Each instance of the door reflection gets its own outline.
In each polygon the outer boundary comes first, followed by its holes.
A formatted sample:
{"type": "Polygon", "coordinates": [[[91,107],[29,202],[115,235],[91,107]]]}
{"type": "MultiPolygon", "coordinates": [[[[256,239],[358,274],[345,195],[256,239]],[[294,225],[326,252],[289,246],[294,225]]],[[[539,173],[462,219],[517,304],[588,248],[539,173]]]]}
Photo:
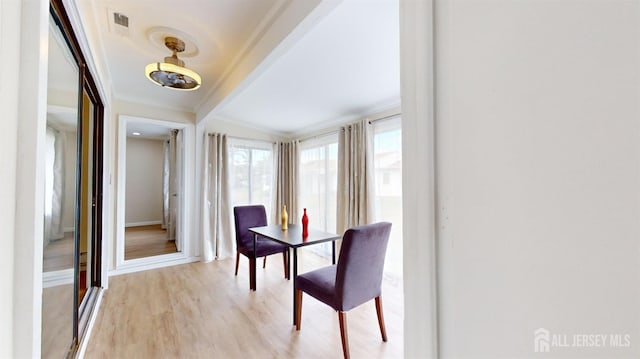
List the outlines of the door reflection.
{"type": "Polygon", "coordinates": [[[94,164],[93,141],[94,135],[93,120],[94,107],[86,91],[83,91],[82,136],[81,146],[82,160],[82,173],[80,187],[80,214],[79,253],[77,271],[78,295],[78,306],[82,305],[82,302],[88,290],[91,286],[90,280],[91,276],[90,269],[91,269],[89,252],[90,254],[93,232],[93,222],[95,206],[94,179],[93,175],[94,170],[93,166],[94,164]]]}
{"type": "Polygon", "coordinates": [[[41,350],[42,356],[51,358],[72,357],[78,348],[79,341],[85,334],[90,313],[97,303],[101,285],[101,255],[102,211],[103,117],[104,109],[95,81],[85,63],[83,54],[61,0],[50,0],[50,8],[48,49],[47,116],[43,154],[44,158],[44,211],[42,293],[42,321],[41,350]]]}
{"type": "Polygon", "coordinates": [[[48,106],[45,139],[45,187],[43,251],[42,335],[41,340],[41,351],[44,358],[63,358],[73,345],[74,331],[74,286],[73,282],[76,193],[77,146],[78,141],[77,130],[78,115],[77,108],[79,73],[78,68],[60,30],[50,17],[49,46],[49,61],[47,100],[48,106]]]}
{"type": "Polygon", "coordinates": [[[73,249],[75,204],[76,150],[77,136],[75,123],[77,119],[74,109],[54,110],[50,110],[47,116],[46,141],[45,188],[45,210],[43,268],[44,272],[56,271],[73,268],[73,249]]]}
{"type": "Polygon", "coordinates": [[[125,202],[125,247],[124,259],[128,260],[173,253],[181,251],[181,239],[180,202],[182,191],[183,131],[150,124],[132,122],[128,124],[126,143],[126,179],[125,202]]]}

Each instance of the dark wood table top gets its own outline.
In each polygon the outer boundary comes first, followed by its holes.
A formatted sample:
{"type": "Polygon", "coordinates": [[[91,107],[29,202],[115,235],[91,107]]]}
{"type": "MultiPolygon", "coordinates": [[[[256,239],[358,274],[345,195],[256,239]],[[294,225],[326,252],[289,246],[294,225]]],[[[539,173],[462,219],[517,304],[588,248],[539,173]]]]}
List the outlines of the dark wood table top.
{"type": "Polygon", "coordinates": [[[305,239],[302,236],[302,226],[297,224],[289,224],[287,230],[282,230],[280,225],[273,224],[259,227],[252,227],[248,229],[251,232],[268,238],[272,240],[286,245],[292,248],[296,248],[304,246],[326,242],[334,241],[342,237],[339,235],[309,228],[308,235],[305,239]]]}

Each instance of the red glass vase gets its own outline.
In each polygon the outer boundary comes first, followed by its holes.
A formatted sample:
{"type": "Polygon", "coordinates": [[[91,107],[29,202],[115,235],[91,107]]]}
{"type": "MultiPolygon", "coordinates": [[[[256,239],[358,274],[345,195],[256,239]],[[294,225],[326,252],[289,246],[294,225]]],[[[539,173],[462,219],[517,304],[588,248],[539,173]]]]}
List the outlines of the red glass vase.
{"type": "Polygon", "coordinates": [[[308,217],[306,212],[306,208],[304,208],[304,212],[302,218],[302,230],[303,228],[302,234],[303,238],[309,237],[308,236],[308,217]]]}

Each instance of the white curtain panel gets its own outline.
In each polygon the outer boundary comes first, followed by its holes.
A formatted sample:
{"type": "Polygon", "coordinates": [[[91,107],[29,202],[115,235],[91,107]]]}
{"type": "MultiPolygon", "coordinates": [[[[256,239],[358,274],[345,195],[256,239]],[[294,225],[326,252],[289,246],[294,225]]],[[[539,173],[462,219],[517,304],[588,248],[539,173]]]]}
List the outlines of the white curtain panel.
{"type": "Polygon", "coordinates": [[[299,141],[295,140],[288,142],[279,142],[274,145],[275,161],[275,166],[274,179],[275,187],[273,205],[273,211],[274,217],[272,223],[280,223],[281,214],[283,205],[287,205],[288,223],[297,223],[302,214],[299,214],[297,201],[299,170],[299,141]]]}
{"type": "Polygon", "coordinates": [[[374,219],[374,202],[375,198],[374,189],[373,144],[373,131],[369,120],[363,120],[340,128],[338,150],[337,214],[336,228],[338,233],[342,233],[352,227],[372,223],[374,219]]]}
{"type": "Polygon", "coordinates": [[[182,244],[183,238],[182,233],[182,225],[183,191],[183,160],[184,156],[183,149],[184,149],[183,134],[183,130],[174,130],[176,134],[175,137],[175,154],[173,166],[174,171],[172,179],[174,186],[174,190],[175,194],[173,204],[173,229],[175,233],[175,242],[177,251],[182,251],[182,244]]]}
{"type": "Polygon", "coordinates": [[[167,140],[163,142],[163,193],[163,206],[162,211],[163,215],[161,228],[166,230],[169,222],[169,199],[170,195],[169,191],[170,173],[170,142],[171,141],[167,140]]]}
{"type": "Polygon", "coordinates": [[[166,210],[164,218],[166,225],[167,240],[176,240],[176,234],[178,198],[177,168],[176,164],[178,143],[177,142],[178,130],[171,130],[168,145],[168,151],[165,152],[165,167],[164,174],[166,181],[166,189],[164,194],[166,203],[166,210]]]}
{"type": "Polygon", "coordinates": [[[62,221],[64,200],[65,166],[65,147],[66,137],[63,131],[57,131],[55,135],[55,152],[53,170],[53,189],[52,200],[51,233],[51,239],[55,240],[64,238],[64,230],[62,221]]]}
{"type": "Polygon", "coordinates": [[[232,236],[232,221],[229,187],[228,154],[227,136],[223,134],[207,134],[205,138],[204,148],[203,195],[202,217],[203,249],[203,260],[207,262],[216,259],[223,259],[234,255],[234,240],[232,236]]]}
{"type": "Polygon", "coordinates": [[[65,137],[64,133],[48,126],[46,132],[46,153],[45,184],[45,210],[44,233],[44,245],[46,246],[50,241],[64,238],[64,231],[62,223],[63,197],[64,199],[64,155],[65,137]]]}

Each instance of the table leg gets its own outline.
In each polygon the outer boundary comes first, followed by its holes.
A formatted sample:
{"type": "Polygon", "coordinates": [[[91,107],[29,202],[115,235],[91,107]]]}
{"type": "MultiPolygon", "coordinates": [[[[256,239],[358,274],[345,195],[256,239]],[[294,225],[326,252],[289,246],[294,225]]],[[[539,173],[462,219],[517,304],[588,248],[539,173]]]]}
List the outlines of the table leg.
{"type": "Polygon", "coordinates": [[[336,240],[332,241],[332,264],[336,264],[336,240]]]}
{"type": "Polygon", "coordinates": [[[257,259],[255,255],[256,255],[256,250],[257,234],[254,233],[253,240],[253,258],[250,258],[250,290],[256,291],[256,261],[257,259]]]}
{"type": "Polygon", "coordinates": [[[287,253],[286,251],[287,257],[287,280],[290,280],[291,276],[291,254],[290,249],[287,249],[287,253]]]}
{"type": "Polygon", "coordinates": [[[297,324],[296,323],[296,310],[295,312],[297,302],[296,293],[296,287],[297,265],[297,248],[293,247],[295,248],[292,248],[293,252],[293,281],[294,279],[293,286],[293,325],[297,324]]]}

